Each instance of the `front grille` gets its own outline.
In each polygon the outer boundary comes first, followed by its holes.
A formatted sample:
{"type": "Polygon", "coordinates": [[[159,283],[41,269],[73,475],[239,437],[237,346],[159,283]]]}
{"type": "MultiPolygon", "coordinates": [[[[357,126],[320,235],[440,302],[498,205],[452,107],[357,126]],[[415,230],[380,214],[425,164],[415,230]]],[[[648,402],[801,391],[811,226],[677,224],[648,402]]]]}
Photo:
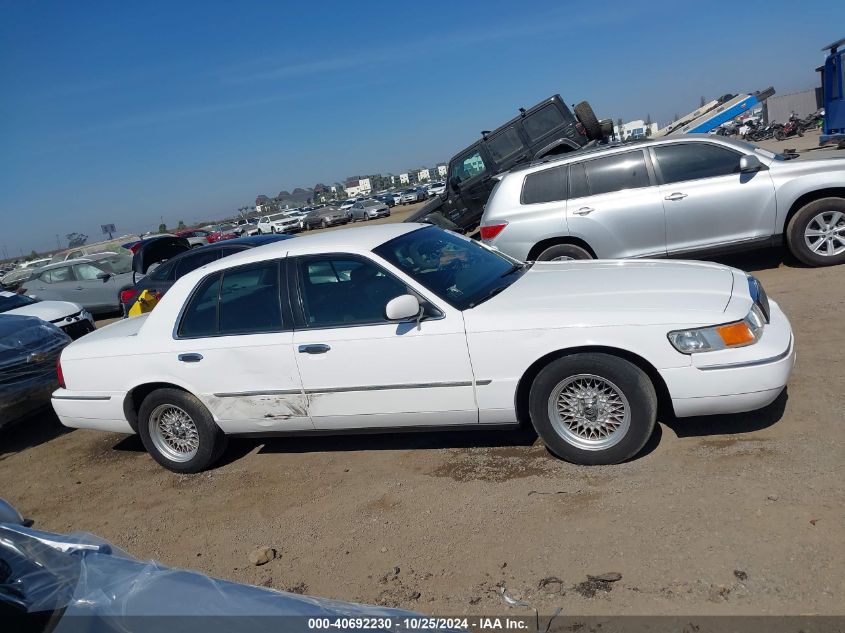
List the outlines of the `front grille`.
{"type": "Polygon", "coordinates": [[[62,328],[64,332],[74,340],[94,330],[94,328],[87,319],[82,319],[66,325],[62,328]]]}

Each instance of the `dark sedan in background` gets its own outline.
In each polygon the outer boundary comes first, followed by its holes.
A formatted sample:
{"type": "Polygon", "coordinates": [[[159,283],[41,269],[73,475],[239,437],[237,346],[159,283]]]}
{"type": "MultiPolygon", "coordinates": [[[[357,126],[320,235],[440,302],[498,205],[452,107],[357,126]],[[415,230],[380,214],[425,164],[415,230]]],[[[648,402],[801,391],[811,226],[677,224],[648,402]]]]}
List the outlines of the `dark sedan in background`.
{"type": "Polygon", "coordinates": [[[184,275],[204,265],[225,257],[248,249],[291,238],[293,236],[282,234],[261,235],[231,239],[216,243],[187,250],[174,248],[173,253],[161,252],[160,257],[164,262],[133,284],[127,284],[119,291],[119,299],[124,316],[128,315],[131,308],[143,291],[148,290],[157,297],[164,295],[175,282],[184,275]]]}
{"type": "Polygon", "coordinates": [[[336,225],[342,224],[346,224],[351,220],[347,211],[336,207],[329,206],[310,211],[302,220],[304,229],[325,228],[336,225]]]}

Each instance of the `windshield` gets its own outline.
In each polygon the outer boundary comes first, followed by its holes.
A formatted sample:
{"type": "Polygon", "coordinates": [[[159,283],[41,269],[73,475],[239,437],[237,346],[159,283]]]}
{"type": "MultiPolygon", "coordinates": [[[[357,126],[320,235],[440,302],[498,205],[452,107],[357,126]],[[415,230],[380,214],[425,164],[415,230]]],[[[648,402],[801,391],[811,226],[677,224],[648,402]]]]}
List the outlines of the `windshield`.
{"type": "Polygon", "coordinates": [[[462,310],[474,307],[508,287],[525,271],[526,265],[493,250],[472,239],[431,226],[412,231],[383,244],[372,251],[436,294],[457,309],[462,310]]]}
{"type": "Polygon", "coordinates": [[[27,296],[10,292],[0,291],[0,313],[36,303],[37,300],[27,296]]]}

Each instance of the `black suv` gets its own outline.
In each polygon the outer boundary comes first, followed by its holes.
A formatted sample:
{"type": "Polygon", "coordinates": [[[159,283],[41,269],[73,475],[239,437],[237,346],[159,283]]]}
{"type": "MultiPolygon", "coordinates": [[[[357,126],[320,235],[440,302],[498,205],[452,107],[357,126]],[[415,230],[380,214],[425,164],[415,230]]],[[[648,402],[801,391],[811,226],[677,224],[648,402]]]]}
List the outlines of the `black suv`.
{"type": "Polygon", "coordinates": [[[560,95],[555,95],[528,109],[520,108],[520,115],[493,131],[483,131],[481,139],[454,156],[449,162],[446,191],[433,198],[418,212],[407,218],[406,222],[428,222],[449,229],[469,233],[478,226],[486,203],[496,182],[494,176],[517,165],[549,156],[563,154],[612,135],[613,125],[611,120],[598,121],[591,107],[586,101],[574,106],[574,116],[560,95]]]}

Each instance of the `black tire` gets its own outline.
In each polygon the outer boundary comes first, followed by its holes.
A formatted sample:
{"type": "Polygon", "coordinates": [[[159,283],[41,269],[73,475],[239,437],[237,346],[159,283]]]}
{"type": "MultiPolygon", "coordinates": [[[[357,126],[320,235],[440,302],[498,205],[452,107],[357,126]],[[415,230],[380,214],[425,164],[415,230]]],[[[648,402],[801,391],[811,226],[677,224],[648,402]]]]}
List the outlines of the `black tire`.
{"type": "Polygon", "coordinates": [[[786,137],[785,133],[781,130],[777,130],[774,135],[775,139],[779,141],[785,140],[786,137]]]}
{"type": "Polygon", "coordinates": [[[615,464],[627,460],[640,452],[654,431],[657,409],[657,396],[652,382],[642,370],[630,362],[615,356],[599,353],[580,353],[555,360],[541,370],[534,380],[530,390],[529,403],[530,418],[535,429],[550,451],[565,461],[586,465],[615,464]],[[552,422],[550,411],[550,399],[561,383],[569,379],[576,379],[580,375],[599,378],[610,383],[618,389],[627,401],[628,425],[610,446],[595,450],[579,446],[557,429],[563,424],[552,422]]]}
{"type": "Polygon", "coordinates": [[[587,101],[583,101],[574,106],[574,111],[575,115],[584,128],[587,138],[591,140],[599,140],[603,138],[601,126],[593,110],[587,101]]]}
{"type": "MultiPolygon", "coordinates": [[[[826,255],[814,252],[805,239],[805,232],[813,221],[820,214],[829,212],[834,213],[839,212],[845,214],[845,198],[828,197],[814,201],[804,206],[793,215],[787,226],[785,238],[790,252],[803,263],[813,267],[835,265],[845,263],[845,250],[837,254],[826,255]]],[[[845,220],[840,218],[836,228],[842,228],[838,235],[841,239],[845,240],[845,220]]],[[[835,238],[832,243],[835,249],[842,244],[835,238]]],[[[828,222],[833,218],[825,218],[828,222]]],[[[824,248],[829,248],[829,243],[824,248]]]]}
{"type": "Polygon", "coordinates": [[[226,448],[227,438],[217,425],[208,409],[194,395],[178,389],[164,388],[153,392],[144,399],[140,407],[138,417],[138,431],[145,448],[160,465],[176,473],[197,473],[209,467],[218,460],[226,448]],[[171,405],[183,410],[191,419],[196,429],[199,443],[195,454],[188,461],[177,461],[170,458],[159,449],[151,436],[150,417],[156,409],[163,405],[171,405]]]}
{"type": "Polygon", "coordinates": [[[593,256],[585,249],[579,246],[572,244],[556,244],[545,249],[536,257],[536,261],[547,261],[578,260],[593,259],[593,256]]]}
{"type": "Polygon", "coordinates": [[[276,229],[275,226],[271,226],[271,234],[275,234],[276,233],[276,229]]]}
{"type": "Polygon", "coordinates": [[[257,230],[257,234],[260,235],[262,235],[262,231],[259,227],[257,230]]]}
{"type": "Polygon", "coordinates": [[[323,229],[329,228],[328,227],[328,223],[326,219],[324,218],[321,223],[323,229]]]}

